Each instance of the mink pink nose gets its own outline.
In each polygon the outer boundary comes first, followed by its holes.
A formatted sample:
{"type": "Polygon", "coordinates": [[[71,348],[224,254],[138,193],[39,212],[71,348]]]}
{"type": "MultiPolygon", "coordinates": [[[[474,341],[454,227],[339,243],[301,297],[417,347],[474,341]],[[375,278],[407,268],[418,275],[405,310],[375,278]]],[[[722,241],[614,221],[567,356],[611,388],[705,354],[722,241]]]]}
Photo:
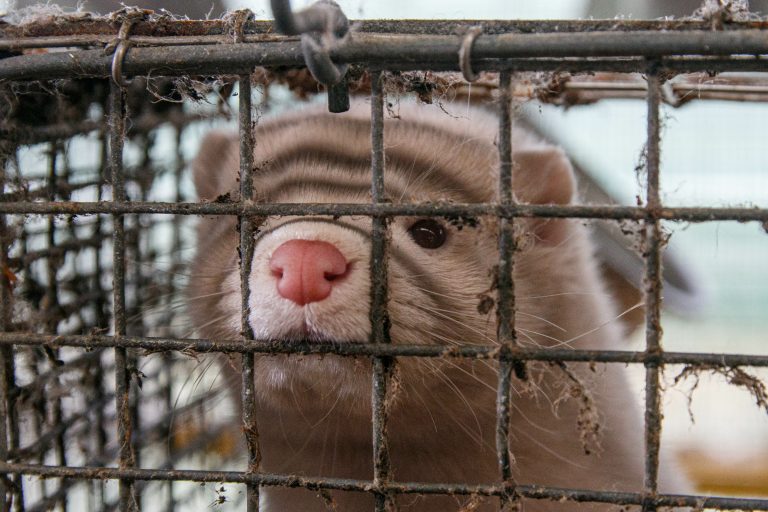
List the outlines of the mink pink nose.
{"type": "Polygon", "coordinates": [[[281,296],[301,306],[326,299],[330,295],[336,281],[347,274],[349,266],[347,260],[337,247],[327,242],[295,239],[283,243],[275,250],[270,259],[269,264],[270,270],[277,280],[277,290],[281,296]]]}

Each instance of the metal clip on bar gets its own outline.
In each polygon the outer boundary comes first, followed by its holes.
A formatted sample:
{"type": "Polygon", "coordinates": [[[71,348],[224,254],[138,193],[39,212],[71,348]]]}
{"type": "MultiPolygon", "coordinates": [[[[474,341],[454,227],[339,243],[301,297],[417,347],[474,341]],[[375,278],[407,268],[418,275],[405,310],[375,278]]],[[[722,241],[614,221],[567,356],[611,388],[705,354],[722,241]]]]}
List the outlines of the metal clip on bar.
{"type": "Polygon", "coordinates": [[[331,0],[320,0],[302,11],[292,13],[289,0],[271,0],[271,6],[277,31],[287,35],[301,35],[301,45],[306,65],[314,78],[328,88],[328,110],[335,113],[347,111],[349,107],[349,95],[345,78],[348,65],[344,64],[337,65],[330,59],[330,50],[341,40],[345,38],[349,30],[349,21],[337,4],[331,0]]]}
{"type": "Polygon", "coordinates": [[[469,28],[462,41],[459,51],[459,61],[460,69],[465,80],[470,83],[476,81],[479,77],[473,70],[471,66],[471,51],[476,38],[483,32],[483,28],[479,26],[474,26],[469,28]]]}
{"type": "Polygon", "coordinates": [[[108,44],[105,48],[107,55],[114,50],[111,66],[111,76],[114,82],[120,87],[124,88],[131,82],[123,77],[122,67],[125,56],[132,43],[129,39],[130,31],[134,24],[145,18],[145,11],[140,9],[128,9],[125,13],[122,23],[119,30],[117,39],[108,44]]]}

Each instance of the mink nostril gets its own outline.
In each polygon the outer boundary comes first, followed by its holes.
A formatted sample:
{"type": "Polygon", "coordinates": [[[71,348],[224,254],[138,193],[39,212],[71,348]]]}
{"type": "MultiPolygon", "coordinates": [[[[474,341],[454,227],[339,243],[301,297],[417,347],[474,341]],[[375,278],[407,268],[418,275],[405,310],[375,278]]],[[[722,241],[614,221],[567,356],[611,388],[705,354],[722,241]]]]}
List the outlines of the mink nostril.
{"type": "Polygon", "coordinates": [[[332,282],[346,277],[349,273],[351,265],[348,263],[342,272],[329,271],[324,273],[324,277],[326,281],[332,282]]]}
{"type": "Polygon", "coordinates": [[[269,263],[269,270],[272,276],[273,276],[279,280],[283,278],[285,271],[285,266],[271,259],[269,263]]]}

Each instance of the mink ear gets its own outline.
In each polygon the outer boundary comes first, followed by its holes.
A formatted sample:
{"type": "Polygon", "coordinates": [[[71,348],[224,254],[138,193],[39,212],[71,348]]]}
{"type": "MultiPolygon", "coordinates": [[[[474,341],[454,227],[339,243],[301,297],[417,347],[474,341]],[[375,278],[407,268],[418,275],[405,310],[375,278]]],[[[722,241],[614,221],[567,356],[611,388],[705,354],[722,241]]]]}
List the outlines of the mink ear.
{"type": "MultiPolygon", "coordinates": [[[[567,157],[561,149],[549,146],[518,151],[514,155],[513,187],[519,202],[533,204],[540,204],[565,205],[571,203],[574,197],[576,187],[573,169],[567,157]]],[[[533,230],[538,240],[548,245],[556,245],[562,242],[567,235],[568,219],[542,218],[533,220],[533,230]]]]}
{"type": "Polygon", "coordinates": [[[529,204],[568,204],[572,201],[575,189],[575,182],[573,168],[561,148],[543,146],[538,148],[522,150],[513,154],[515,167],[513,172],[514,188],[519,200],[529,204]]]}
{"type": "Polygon", "coordinates": [[[239,169],[239,143],[236,135],[226,132],[215,131],[207,133],[202,141],[197,155],[192,163],[193,178],[199,200],[212,200],[225,193],[235,188],[239,169]]]}

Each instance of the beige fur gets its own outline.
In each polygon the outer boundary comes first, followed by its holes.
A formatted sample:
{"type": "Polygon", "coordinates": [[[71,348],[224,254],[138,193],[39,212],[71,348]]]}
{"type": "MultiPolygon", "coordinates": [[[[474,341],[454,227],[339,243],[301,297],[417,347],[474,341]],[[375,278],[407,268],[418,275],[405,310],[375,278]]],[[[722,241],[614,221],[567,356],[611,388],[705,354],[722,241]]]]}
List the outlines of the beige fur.
{"type": "MultiPolygon", "coordinates": [[[[305,324],[312,338],[344,343],[369,339],[369,218],[343,217],[338,220],[309,218],[268,218],[259,225],[251,274],[250,322],[257,338],[300,339],[305,324]],[[300,307],[279,296],[268,266],[269,256],[283,242],[294,238],[331,242],[351,261],[352,270],[327,299],[300,307]]],[[[572,397],[565,372],[547,364],[528,363],[528,381],[514,380],[511,448],[517,482],[563,487],[628,491],[642,491],[642,421],[620,365],[568,365],[592,396],[600,425],[599,446],[587,435],[589,454],[585,453],[578,424],[581,399],[572,397]]],[[[256,369],[257,405],[264,471],[359,479],[372,479],[370,410],[371,368],[367,358],[292,356],[259,356],[256,369]]],[[[494,446],[496,365],[488,361],[403,359],[399,361],[390,422],[392,463],[397,481],[496,483],[499,478],[494,446]]],[[[496,344],[496,313],[478,313],[481,296],[491,293],[493,268],[498,260],[496,218],[482,218],[477,226],[449,227],[448,242],[436,250],[416,246],[407,231],[414,218],[397,218],[391,224],[389,308],[393,343],[496,344]]],[[[623,332],[599,278],[586,229],[572,220],[517,220],[519,249],[514,262],[518,339],[525,346],[620,349],[623,332]]],[[[342,116],[312,110],[261,123],[256,130],[254,190],[263,202],[369,203],[370,132],[366,104],[342,116]]],[[[450,201],[496,201],[497,159],[495,117],[471,110],[472,119],[456,119],[434,109],[413,106],[400,108],[400,119],[386,119],[386,189],[394,202],[450,201]]],[[[188,292],[189,311],[201,336],[228,339],[240,337],[240,298],[235,218],[203,218],[188,292]]],[[[521,202],[568,203],[575,189],[570,165],[561,151],[515,131],[515,192],[521,202]]],[[[211,200],[226,192],[237,198],[238,140],[233,134],[209,134],[194,165],[196,186],[202,199],[211,200]]],[[[324,502],[311,491],[267,488],[263,498],[267,511],[325,510],[324,502]]],[[[464,498],[405,496],[397,499],[401,510],[426,511],[458,510],[464,498]]],[[[608,510],[604,505],[526,501],[525,511],[608,510]]],[[[365,494],[333,492],[339,510],[372,510],[372,498],[365,494]]],[[[497,510],[499,504],[490,498],[474,510],[497,510]]]]}

